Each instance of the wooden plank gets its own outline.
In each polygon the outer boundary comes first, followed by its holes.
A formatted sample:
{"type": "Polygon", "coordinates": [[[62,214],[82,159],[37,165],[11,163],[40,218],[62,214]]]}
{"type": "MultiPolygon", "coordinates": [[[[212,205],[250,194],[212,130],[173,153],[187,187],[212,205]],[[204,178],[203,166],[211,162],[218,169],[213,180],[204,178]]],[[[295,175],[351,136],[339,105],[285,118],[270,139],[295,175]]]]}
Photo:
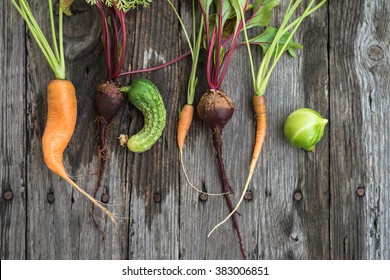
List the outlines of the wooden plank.
{"type": "MultiPolygon", "coordinates": [[[[287,144],[283,135],[283,123],[288,114],[297,108],[306,106],[314,108],[327,117],[328,104],[327,11],[325,6],[303,25],[296,39],[305,45],[304,51],[299,53],[299,59],[284,57],[275,71],[267,91],[268,103],[268,129],[266,141],[251,187],[254,197],[252,201],[243,203],[240,209],[241,216],[239,220],[248,257],[252,259],[320,259],[329,257],[328,230],[328,146],[327,133],[315,153],[311,154],[294,148],[287,144]],[[293,195],[298,189],[303,195],[303,200],[299,202],[293,201],[293,195]]],[[[211,228],[228,214],[224,199],[220,197],[209,197],[207,202],[199,202],[198,196],[186,183],[182,173],[181,180],[181,219],[180,254],[183,259],[241,259],[236,235],[230,222],[226,224],[208,239],[206,237],[211,228]]],[[[237,51],[223,86],[233,99],[237,109],[234,116],[224,130],[224,157],[229,177],[237,193],[232,198],[236,201],[245,182],[254,139],[255,124],[251,102],[253,91],[246,51],[243,47],[237,51]]],[[[184,161],[188,169],[189,176],[196,186],[203,187],[209,192],[218,193],[221,189],[209,129],[196,117],[190,131],[185,148],[184,161]]],[[[199,86],[197,101],[207,85],[204,80],[205,72],[203,67],[202,82],[199,86]]],[[[256,64],[260,63],[260,53],[258,49],[255,53],[256,64]]],[[[282,9],[277,8],[277,21],[280,22],[282,9]]],[[[190,7],[183,5],[187,15],[190,7]]],[[[200,64],[205,65],[204,58],[200,64]]]]}
{"type": "MultiPolygon", "coordinates": [[[[176,214],[178,186],[178,174],[175,147],[172,143],[176,118],[177,100],[170,93],[179,91],[175,78],[180,76],[177,69],[172,68],[156,74],[144,75],[155,82],[163,94],[165,103],[169,112],[167,127],[162,138],[149,152],[141,155],[127,154],[125,149],[119,146],[116,137],[121,133],[130,131],[131,135],[142,126],[142,115],[132,108],[130,114],[131,125],[129,129],[129,113],[125,107],[117,117],[119,125],[112,129],[110,143],[111,157],[107,165],[104,185],[119,217],[123,218],[119,226],[113,228],[108,222],[104,238],[94,227],[89,213],[91,208],[84,198],[79,199],[65,183],[45,169],[40,149],[40,140],[42,135],[44,122],[43,117],[36,122],[28,120],[34,132],[31,142],[32,148],[29,157],[31,163],[29,167],[29,184],[47,187],[34,189],[29,198],[30,203],[37,206],[29,218],[30,238],[35,241],[29,244],[29,258],[91,259],[156,258],[177,258],[177,236],[175,230],[178,219],[176,214]],[[49,205],[45,198],[48,193],[55,193],[55,203],[49,205]],[[161,203],[153,204],[152,199],[157,192],[163,197],[161,203]],[[52,227],[45,227],[43,235],[41,227],[48,223],[52,227]],[[127,242],[131,242],[132,247],[128,249],[127,242]],[[161,231],[162,227],[170,230],[161,231]],[[154,170],[153,176],[149,171],[154,170]],[[39,126],[34,126],[39,121],[39,126]]],[[[68,76],[74,83],[78,91],[78,105],[79,115],[75,133],[64,157],[65,164],[71,174],[78,174],[78,183],[91,193],[96,182],[97,163],[96,146],[94,138],[95,128],[91,125],[96,114],[93,102],[95,84],[103,78],[103,54],[100,45],[100,32],[94,28],[91,33],[89,26],[100,26],[99,17],[94,9],[79,2],[75,8],[78,12],[65,22],[66,51],[68,76]]],[[[179,55],[178,45],[167,49],[163,57],[155,57],[163,52],[168,43],[176,44],[161,33],[158,37],[154,31],[156,24],[173,34],[178,33],[178,25],[163,21],[166,12],[171,13],[166,5],[164,9],[156,6],[152,12],[139,10],[137,16],[135,11],[129,21],[129,30],[135,38],[146,36],[135,43],[130,35],[127,61],[131,63],[134,56],[137,63],[134,68],[144,67],[142,61],[153,64],[159,64],[179,55]],[[149,17],[154,14],[154,21],[149,17]],[[159,44],[165,40],[165,44],[159,44]]],[[[35,94],[45,90],[46,82],[31,74],[29,86],[30,98],[32,105],[32,114],[36,114],[46,107],[45,94],[35,94]]],[[[39,61],[43,59],[36,46],[31,40],[29,61],[30,73],[40,72],[52,76],[48,67],[42,71],[39,61]]],[[[46,10],[42,7],[32,6],[39,20],[47,20],[46,10]]],[[[123,79],[122,83],[128,83],[130,79],[123,79]]]]}
{"type": "MultiPolygon", "coordinates": [[[[129,79],[142,77],[150,79],[159,89],[163,97],[167,112],[167,123],[162,136],[152,148],[146,152],[141,154],[127,153],[127,185],[130,199],[129,210],[129,259],[178,259],[179,253],[179,167],[176,143],[176,127],[178,107],[178,95],[185,91],[185,85],[179,82],[186,78],[181,72],[182,62],[159,71],[146,74],[135,75],[126,79],[127,83],[129,79]]],[[[164,63],[180,55],[181,50],[175,35],[179,33],[179,25],[172,10],[166,1],[154,2],[148,9],[140,9],[135,13],[131,13],[130,17],[131,25],[129,32],[131,37],[128,64],[128,69],[138,69],[150,67],[164,63]]],[[[143,124],[143,118],[140,112],[131,106],[130,111],[130,123],[128,115],[123,121],[129,125],[127,132],[131,135],[140,130],[143,124]]],[[[177,6],[177,1],[173,2],[177,6]]]]}
{"type": "Polygon", "coordinates": [[[389,16],[390,3],[384,0],[372,1],[336,1],[331,5],[330,14],[331,69],[330,84],[330,117],[332,125],[331,137],[331,164],[330,168],[331,184],[331,258],[336,259],[389,259],[390,255],[389,247],[390,237],[389,232],[390,214],[388,206],[390,196],[389,189],[389,149],[388,140],[390,135],[389,112],[390,99],[388,93],[389,83],[388,79],[389,71],[388,41],[390,36],[386,20],[389,16]]]}
{"type": "MultiPolygon", "coordinates": [[[[96,230],[91,217],[91,206],[87,199],[77,193],[65,182],[46,168],[42,158],[41,145],[41,139],[44,128],[46,112],[46,86],[50,78],[54,78],[42,55],[32,37],[28,35],[28,106],[29,110],[28,126],[30,146],[28,153],[28,185],[30,189],[28,196],[28,204],[34,207],[29,208],[28,223],[28,236],[27,259],[121,259],[127,257],[127,239],[118,232],[126,232],[127,226],[127,221],[114,228],[111,223],[103,224],[105,235],[96,230]],[[55,199],[54,203],[49,203],[47,194],[53,194],[55,199]]],[[[65,17],[64,22],[65,52],[67,68],[67,78],[73,82],[77,90],[78,116],[75,133],[64,155],[64,162],[66,170],[75,178],[76,182],[88,192],[92,194],[96,183],[98,166],[97,152],[97,145],[94,137],[95,131],[94,121],[96,114],[94,101],[95,87],[98,82],[104,78],[103,51],[101,43],[100,15],[95,7],[90,7],[83,1],[77,1],[74,6],[74,14],[71,18],[65,17]]],[[[121,195],[126,186],[120,178],[124,178],[124,170],[125,155],[119,152],[115,145],[110,145],[112,153],[107,168],[111,180],[117,183],[109,186],[107,190],[111,197],[110,204],[118,205],[115,210],[119,216],[124,216],[125,197],[121,195]]],[[[31,1],[33,12],[39,22],[48,22],[47,6],[43,5],[37,5],[38,1],[31,1]]],[[[115,141],[115,135],[119,129],[117,125],[112,131],[111,143],[115,141]]],[[[50,34],[50,30],[44,25],[44,34],[50,34]]]]}
{"type": "MultiPolygon", "coordinates": [[[[267,90],[268,110],[268,129],[266,141],[251,187],[254,197],[241,205],[239,221],[248,257],[252,259],[390,259],[389,161],[388,139],[390,135],[388,82],[389,70],[388,40],[390,36],[385,19],[389,18],[390,4],[386,0],[365,1],[331,1],[304,22],[295,38],[305,46],[297,58],[283,57],[273,75],[267,90]],[[288,114],[300,107],[312,107],[331,120],[325,135],[313,154],[292,147],[283,139],[283,123],[288,114]]],[[[151,150],[143,154],[133,154],[118,145],[116,138],[121,133],[133,134],[143,126],[142,114],[128,104],[122,108],[113,127],[110,140],[110,157],[104,178],[103,189],[98,192],[98,199],[104,191],[110,195],[109,207],[120,217],[117,227],[103,218],[104,236],[95,228],[90,215],[91,204],[45,167],[40,149],[46,114],[46,85],[53,76],[30,32],[26,32],[19,16],[7,0],[0,4],[0,44],[4,51],[0,53],[1,107],[1,127],[4,132],[0,141],[0,202],[0,258],[8,259],[240,259],[236,235],[230,222],[221,227],[211,238],[206,237],[211,228],[229,214],[223,197],[211,197],[205,202],[188,186],[179,165],[176,143],[177,108],[185,103],[187,82],[190,69],[189,58],[157,72],[118,79],[123,84],[129,84],[134,77],[150,78],[161,90],[168,113],[167,125],[162,137],[151,150]],[[6,200],[3,193],[12,189],[14,199],[6,200]],[[17,139],[19,145],[9,139],[17,139]]],[[[65,153],[64,162],[67,170],[87,192],[92,193],[96,183],[98,166],[94,119],[96,114],[94,100],[95,85],[104,78],[103,49],[101,43],[100,17],[95,7],[90,7],[83,1],[75,1],[75,16],[65,19],[65,43],[68,77],[75,84],[78,94],[78,119],[75,133],[65,153]]],[[[231,197],[236,202],[245,181],[253,143],[255,123],[250,100],[253,92],[245,47],[237,51],[222,87],[231,95],[237,110],[224,131],[224,158],[229,177],[237,193],[231,197]]],[[[129,37],[125,69],[139,69],[163,63],[187,51],[187,47],[174,14],[166,2],[158,1],[149,8],[130,12],[127,19],[129,37]]],[[[210,192],[222,192],[209,129],[196,115],[184,149],[184,160],[190,178],[195,185],[210,192]]],[[[32,9],[39,22],[49,23],[46,4],[31,0],[32,9]]],[[[204,55],[200,62],[200,78],[195,105],[206,87],[204,55]]],[[[186,23],[190,23],[190,1],[175,1],[186,23]]],[[[280,22],[283,8],[277,8],[276,22],[280,22]]],[[[256,64],[261,60],[259,51],[254,51],[256,64]]],[[[46,25],[43,33],[51,34],[46,25]]]]}
{"type": "Polygon", "coordinates": [[[26,166],[26,126],[25,63],[25,41],[24,26],[21,21],[21,17],[16,11],[10,1],[2,1],[0,4],[0,46],[2,50],[0,53],[0,82],[1,86],[0,121],[1,132],[0,141],[0,195],[0,259],[26,259],[26,253],[26,166]]]}

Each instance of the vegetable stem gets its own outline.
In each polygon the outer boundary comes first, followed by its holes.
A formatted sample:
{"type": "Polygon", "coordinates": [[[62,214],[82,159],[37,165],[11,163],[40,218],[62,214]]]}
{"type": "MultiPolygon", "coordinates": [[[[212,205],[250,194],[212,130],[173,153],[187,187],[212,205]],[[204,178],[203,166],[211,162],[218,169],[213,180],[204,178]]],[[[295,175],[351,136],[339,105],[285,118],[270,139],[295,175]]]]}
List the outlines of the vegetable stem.
{"type": "Polygon", "coordinates": [[[117,77],[121,77],[127,75],[143,73],[158,70],[170,65],[179,61],[190,55],[190,52],[188,52],[184,54],[163,64],[149,68],[138,70],[131,71],[125,72],[120,73],[117,77]]]}
{"type": "Polygon", "coordinates": [[[243,27],[244,34],[247,48],[249,59],[250,66],[251,70],[252,79],[254,88],[256,87],[256,81],[255,76],[254,65],[252,57],[248,36],[246,28],[246,24],[245,17],[242,5],[241,6],[240,0],[236,0],[239,6],[240,14],[243,27]]]}
{"type": "MultiPolygon", "coordinates": [[[[288,22],[300,4],[301,4],[302,0],[295,1],[291,0],[286,11],[284,18],[279,29],[276,34],[274,39],[266,53],[260,65],[256,81],[255,91],[255,95],[261,96],[265,94],[266,88],[272,73],[283,53],[287,50],[288,46],[294,35],[304,19],[312,13],[321,7],[327,0],[323,0],[313,8],[311,7],[315,4],[315,0],[311,0],[301,16],[300,16],[290,24],[287,26],[288,22]],[[291,28],[292,30],[284,43],[280,47],[280,40],[291,28]]],[[[249,43],[247,39],[247,44],[249,43]]]]}
{"type": "Polygon", "coordinates": [[[61,70],[61,73],[64,73],[64,76],[62,77],[58,77],[61,79],[65,79],[65,57],[64,53],[63,40],[63,12],[60,5],[59,6],[59,29],[58,27],[59,33],[59,45],[60,51],[59,49],[60,57],[59,62],[61,70]]]}
{"type": "Polygon", "coordinates": [[[54,22],[54,18],[52,4],[52,0],[48,0],[49,12],[50,17],[50,21],[52,36],[53,46],[54,50],[57,60],[61,59],[60,58],[58,50],[56,35],[54,22]]]}
{"type": "Polygon", "coordinates": [[[65,79],[65,61],[63,53],[63,48],[62,31],[63,27],[62,20],[62,11],[60,6],[59,13],[59,27],[58,25],[59,33],[59,41],[57,46],[56,40],[56,36],[55,31],[53,10],[52,5],[52,1],[48,0],[50,18],[50,22],[51,32],[53,39],[53,50],[50,46],[38,23],[33,15],[28,2],[24,0],[19,0],[19,5],[16,0],[11,0],[12,3],[21,16],[22,16],[30,30],[32,34],[54,74],[57,79],[65,79]],[[59,45],[60,50],[58,53],[58,46],[59,45]]]}

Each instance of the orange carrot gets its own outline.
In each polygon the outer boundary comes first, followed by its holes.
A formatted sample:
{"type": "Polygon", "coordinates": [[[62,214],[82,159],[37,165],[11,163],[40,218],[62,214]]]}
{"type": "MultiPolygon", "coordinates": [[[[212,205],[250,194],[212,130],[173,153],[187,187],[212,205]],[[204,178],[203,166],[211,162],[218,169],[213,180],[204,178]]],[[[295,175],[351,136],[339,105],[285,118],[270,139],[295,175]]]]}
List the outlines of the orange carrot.
{"type": "Polygon", "coordinates": [[[185,104],[182,109],[180,113],[178,124],[177,135],[177,141],[179,149],[180,155],[182,155],[183,148],[185,139],[187,135],[189,129],[192,122],[194,112],[194,108],[193,106],[189,104],[185,104]]]}
{"type": "Polygon", "coordinates": [[[77,105],[75,88],[71,82],[67,80],[51,80],[47,88],[48,96],[48,104],[47,121],[42,140],[42,145],[44,160],[48,168],[71,184],[74,188],[85,196],[105,213],[109,216],[111,220],[115,223],[114,215],[104,207],[75,183],[71,180],[64,167],[63,162],[63,153],[71,138],[75,129],[77,114],[77,105]]]}
{"type": "Polygon", "coordinates": [[[266,129],[267,125],[266,120],[266,100],[265,95],[259,96],[254,95],[252,101],[254,110],[256,114],[256,132],[255,143],[251,162],[249,170],[248,181],[250,181],[253,175],[254,170],[263,146],[264,141],[266,133],[266,129]]]}
{"type": "Polygon", "coordinates": [[[253,108],[256,114],[256,130],[255,143],[251,163],[250,162],[249,172],[245,186],[239,201],[236,206],[231,212],[222,222],[218,224],[212,229],[208,235],[209,237],[212,233],[212,232],[224,223],[237,211],[245,196],[245,194],[249,187],[250,182],[252,178],[256,164],[259,158],[262,148],[266,134],[267,123],[266,122],[266,99],[264,95],[259,96],[255,95],[252,99],[253,108]]]}

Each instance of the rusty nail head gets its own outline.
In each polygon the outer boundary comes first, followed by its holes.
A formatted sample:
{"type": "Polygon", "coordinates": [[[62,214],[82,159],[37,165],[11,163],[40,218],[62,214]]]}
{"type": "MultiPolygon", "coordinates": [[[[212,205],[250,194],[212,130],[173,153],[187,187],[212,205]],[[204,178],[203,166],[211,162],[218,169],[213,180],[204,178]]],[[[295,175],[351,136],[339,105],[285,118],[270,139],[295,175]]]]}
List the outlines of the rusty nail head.
{"type": "Polygon", "coordinates": [[[10,190],[6,190],[5,192],[4,190],[3,197],[4,199],[10,201],[8,200],[12,200],[13,196],[13,192],[10,190]]]}
{"type": "Polygon", "coordinates": [[[103,193],[101,197],[101,202],[104,203],[108,203],[110,199],[110,197],[107,193],[103,193]]]}
{"type": "Polygon", "coordinates": [[[51,192],[47,194],[47,199],[48,203],[52,204],[55,200],[54,193],[51,192]]]}
{"type": "Polygon", "coordinates": [[[365,188],[363,187],[358,187],[356,191],[356,193],[359,197],[363,197],[365,194],[365,188]]]}
{"type": "Polygon", "coordinates": [[[248,201],[252,200],[253,198],[253,192],[251,190],[247,190],[244,196],[244,199],[248,201]]]}
{"type": "Polygon", "coordinates": [[[300,191],[296,191],[294,194],[294,200],[299,201],[301,201],[303,198],[303,196],[301,192],[300,191]]]}
{"type": "Polygon", "coordinates": [[[161,202],[161,194],[158,192],[156,192],[154,196],[154,200],[156,203],[161,202]]]}
{"type": "Polygon", "coordinates": [[[199,200],[204,202],[208,200],[208,195],[205,193],[201,193],[199,196],[199,200]]]}

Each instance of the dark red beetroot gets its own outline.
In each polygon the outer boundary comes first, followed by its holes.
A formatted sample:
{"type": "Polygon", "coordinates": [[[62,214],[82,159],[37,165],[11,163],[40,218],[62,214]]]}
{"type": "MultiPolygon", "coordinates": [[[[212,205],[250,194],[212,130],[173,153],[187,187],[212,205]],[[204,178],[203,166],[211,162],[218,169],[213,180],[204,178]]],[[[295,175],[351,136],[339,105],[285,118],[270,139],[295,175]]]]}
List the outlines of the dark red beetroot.
{"type": "MultiPolygon", "coordinates": [[[[234,193],[232,188],[228,180],[222,158],[222,148],[223,144],[222,135],[222,131],[225,126],[230,120],[234,112],[234,106],[231,99],[223,90],[209,89],[201,98],[198,104],[197,111],[200,118],[208,124],[212,132],[213,140],[213,144],[216,151],[221,182],[223,188],[223,192],[228,193],[234,193]]],[[[242,239],[236,215],[237,212],[232,215],[233,225],[237,233],[238,239],[239,239],[240,249],[243,259],[246,259],[245,251],[243,247],[242,239]]],[[[235,208],[230,198],[229,194],[224,194],[230,211],[231,213],[235,208]]]]}
{"type": "Polygon", "coordinates": [[[120,86],[117,82],[111,81],[103,81],[97,85],[96,92],[96,108],[98,113],[97,122],[98,129],[97,133],[98,137],[99,151],[98,149],[99,158],[106,160],[107,158],[107,142],[112,122],[116,115],[118,113],[124,102],[125,98],[124,94],[120,90],[120,86]]]}
{"type": "MultiPolygon", "coordinates": [[[[99,164],[99,168],[98,181],[93,194],[95,199],[97,193],[101,186],[101,183],[105,168],[105,164],[108,158],[108,142],[111,128],[115,117],[119,111],[123,104],[125,100],[125,96],[120,90],[120,86],[117,82],[113,81],[103,81],[97,85],[96,92],[96,107],[98,114],[96,121],[97,125],[98,149],[99,164]]],[[[97,222],[95,218],[95,207],[93,204],[92,214],[96,226],[99,228],[97,222]]]]}

